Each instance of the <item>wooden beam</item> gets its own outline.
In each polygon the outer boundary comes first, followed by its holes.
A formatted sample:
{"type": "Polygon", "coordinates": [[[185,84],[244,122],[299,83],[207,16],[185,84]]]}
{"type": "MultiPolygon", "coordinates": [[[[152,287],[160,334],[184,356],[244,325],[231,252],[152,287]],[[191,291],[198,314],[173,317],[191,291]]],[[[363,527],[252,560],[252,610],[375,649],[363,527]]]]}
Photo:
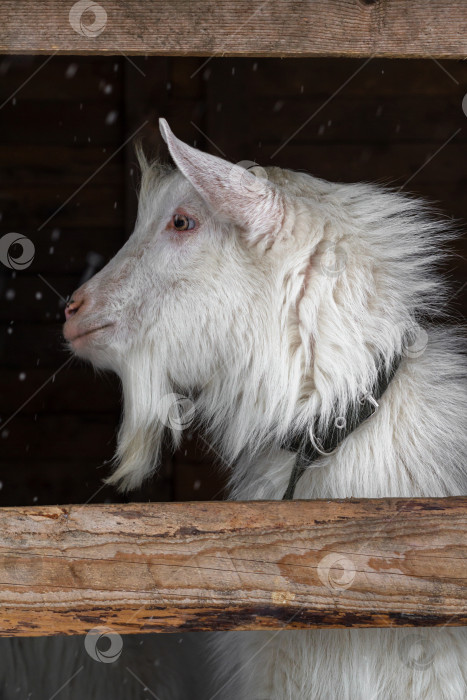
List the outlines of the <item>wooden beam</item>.
{"type": "Polygon", "coordinates": [[[135,54],[213,56],[367,56],[465,58],[467,51],[467,14],[465,0],[330,0],[233,0],[221,2],[214,0],[105,0],[97,4],[96,14],[89,10],[80,16],[80,8],[87,3],[64,2],[60,0],[0,0],[0,53],[51,53],[57,51],[70,54],[135,54]]]}
{"type": "Polygon", "coordinates": [[[121,633],[161,631],[335,627],[377,627],[466,625],[467,621],[467,497],[437,499],[401,499],[271,502],[210,502],[5,508],[0,511],[0,627],[2,635],[78,634],[103,624],[121,633]]]}

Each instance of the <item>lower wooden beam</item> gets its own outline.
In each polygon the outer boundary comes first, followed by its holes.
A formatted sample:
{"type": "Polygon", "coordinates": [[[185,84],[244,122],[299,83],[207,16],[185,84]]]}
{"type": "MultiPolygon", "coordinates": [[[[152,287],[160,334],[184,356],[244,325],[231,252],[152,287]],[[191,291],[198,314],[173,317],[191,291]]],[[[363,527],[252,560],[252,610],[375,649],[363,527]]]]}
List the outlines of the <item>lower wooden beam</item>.
{"type": "Polygon", "coordinates": [[[0,635],[81,634],[103,624],[121,633],[164,631],[333,627],[375,627],[467,625],[467,497],[433,499],[403,499],[270,502],[211,502],[6,508],[0,510],[0,635]]]}

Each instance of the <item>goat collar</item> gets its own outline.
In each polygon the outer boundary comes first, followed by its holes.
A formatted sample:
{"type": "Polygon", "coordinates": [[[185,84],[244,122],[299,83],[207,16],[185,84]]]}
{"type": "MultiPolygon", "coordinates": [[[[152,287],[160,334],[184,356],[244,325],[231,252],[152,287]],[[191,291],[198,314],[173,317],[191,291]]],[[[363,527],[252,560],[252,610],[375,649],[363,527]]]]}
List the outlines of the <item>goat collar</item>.
{"type": "Polygon", "coordinates": [[[306,468],[321,457],[332,455],[344,440],[349,435],[365,421],[375,414],[379,407],[379,401],[391,382],[401,362],[401,356],[396,354],[388,371],[386,370],[384,362],[380,362],[376,380],[370,392],[362,393],[355,403],[351,405],[344,416],[335,416],[320,438],[316,437],[318,421],[316,418],[312,427],[300,433],[290,436],[281,444],[282,448],[296,453],[296,457],[287,488],[282,500],[293,499],[296,485],[306,468]]]}

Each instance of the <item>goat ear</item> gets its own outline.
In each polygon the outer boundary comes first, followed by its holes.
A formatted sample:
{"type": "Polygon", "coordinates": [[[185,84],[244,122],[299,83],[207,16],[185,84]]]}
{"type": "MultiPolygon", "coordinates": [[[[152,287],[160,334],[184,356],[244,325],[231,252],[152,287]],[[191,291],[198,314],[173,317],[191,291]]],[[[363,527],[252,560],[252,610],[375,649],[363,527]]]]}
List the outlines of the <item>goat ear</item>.
{"type": "Polygon", "coordinates": [[[176,138],[165,119],[159,119],[161,133],[178,168],[215,212],[242,227],[246,232],[250,243],[255,243],[273,236],[280,231],[284,216],[284,205],[283,196],[276,187],[265,178],[256,176],[239,165],[233,164],[221,158],[199,151],[176,138]]]}

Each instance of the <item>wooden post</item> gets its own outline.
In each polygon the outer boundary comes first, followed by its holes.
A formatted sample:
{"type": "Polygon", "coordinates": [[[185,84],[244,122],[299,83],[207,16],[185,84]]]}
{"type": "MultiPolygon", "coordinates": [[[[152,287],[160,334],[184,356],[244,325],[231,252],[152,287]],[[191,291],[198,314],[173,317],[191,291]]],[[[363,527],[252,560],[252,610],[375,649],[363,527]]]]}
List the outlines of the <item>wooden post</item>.
{"type": "Polygon", "coordinates": [[[59,0],[0,0],[0,53],[52,53],[56,51],[71,54],[134,54],[210,56],[363,56],[465,58],[467,51],[467,16],[465,0],[317,0],[233,0],[218,3],[205,0],[160,0],[102,0],[83,12],[83,3],[59,0]]]}
{"type": "Polygon", "coordinates": [[[163,631],[335,627],[376,627],[465,625],[467,621],[467,497],[448,498],[270,502],[219,502],[134,504],[7,508],[0,510],[0,634],[8,635],[78,634],[102,624],[122,633],[163,631]]]}

